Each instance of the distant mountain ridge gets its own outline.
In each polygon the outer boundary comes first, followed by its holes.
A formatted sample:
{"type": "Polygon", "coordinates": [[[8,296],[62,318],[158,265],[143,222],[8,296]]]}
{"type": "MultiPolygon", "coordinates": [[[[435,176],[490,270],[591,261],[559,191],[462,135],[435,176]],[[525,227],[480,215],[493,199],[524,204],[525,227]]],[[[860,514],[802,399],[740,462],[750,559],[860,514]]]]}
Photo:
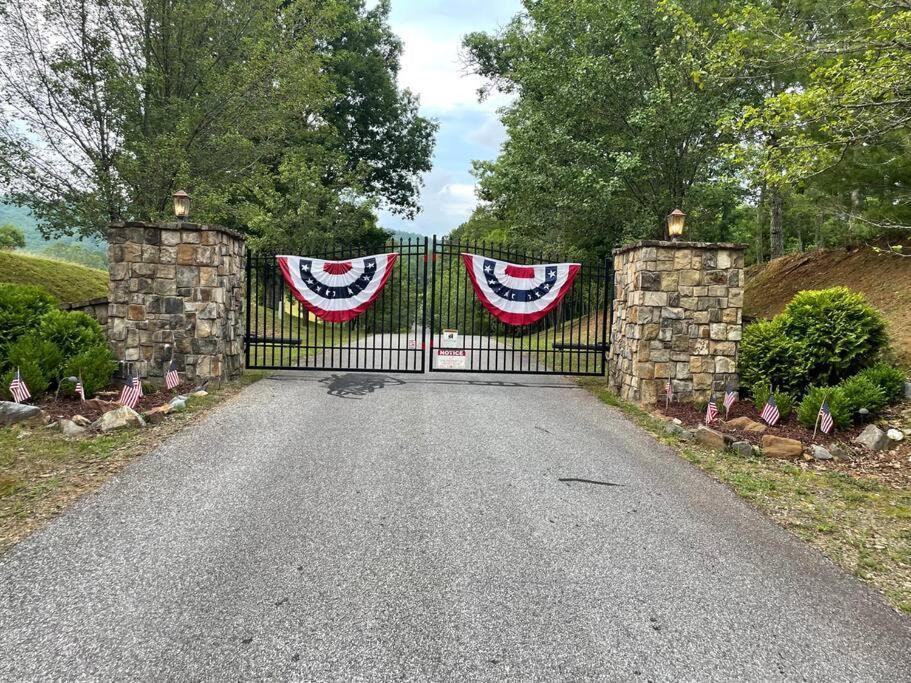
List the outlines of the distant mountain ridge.
{"type": "Polygon", "coordinates": [[[17,206],[12,204],[0,202],[0,225],[9,223],[23,231],[26,239],[26,250],[34,252],[43,252],[47,246],[57,243],[64,244],[77,244],[91,251],[96,251],[102,253],[106,252],[106,243],[98,239],[91,239],[81,240],[77,237],[62,237],[48,240],[43,237],[38,226],[38,221],[27,208],[17,206]]]}

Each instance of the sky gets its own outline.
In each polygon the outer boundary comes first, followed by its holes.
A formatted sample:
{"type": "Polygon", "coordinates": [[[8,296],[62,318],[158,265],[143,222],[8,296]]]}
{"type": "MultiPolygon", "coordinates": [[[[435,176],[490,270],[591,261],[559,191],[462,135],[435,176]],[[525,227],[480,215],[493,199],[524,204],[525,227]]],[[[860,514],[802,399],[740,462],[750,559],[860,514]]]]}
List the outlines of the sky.
{"type": "Polygon", "coordinates": [[[468,218],[476,204],[475,181],[470,172],[473,159],[494,159],[506,135],[495,112],[508,101],[499,95],[478,103],[477,90],[485,81],[468,73],[460,55],[461,38],[467,33],[474,31],[495,31],[507,23],[521,8],[520,0],[392,0],[390,25],[402,40],[404,46],[399,83],[419,96],[422,114],[436,120],[439,124],[432,170],[425,175],[421,201],[422,211],[414,221],[404,220],[387,212],[380,212],[380,223],[384,228],[414,232],[426,235],[447,233],[468,218]]]}

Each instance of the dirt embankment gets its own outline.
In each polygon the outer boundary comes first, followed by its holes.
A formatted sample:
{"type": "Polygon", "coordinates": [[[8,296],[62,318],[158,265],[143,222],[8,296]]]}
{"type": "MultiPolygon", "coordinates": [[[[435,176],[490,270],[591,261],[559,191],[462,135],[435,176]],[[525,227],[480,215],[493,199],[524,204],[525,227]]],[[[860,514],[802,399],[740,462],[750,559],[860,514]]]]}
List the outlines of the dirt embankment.
{"type": "MultiPolygon", "coordinates": [[[[808,289],[822,289],[838,285],[846,286],[865,295],[871,303],[883,312],[889,324],[890,338],[899,362],[907,368],[911,368],[911,258],[882,254],[867,246],[848,249],[817,251],[790,255],[747,269],[744,314],[760,318],[769,318],[780,312],[798,291],[808,289]]],[[[911,253],[911,239],[905,246],[905,253],[911,253]]]]}

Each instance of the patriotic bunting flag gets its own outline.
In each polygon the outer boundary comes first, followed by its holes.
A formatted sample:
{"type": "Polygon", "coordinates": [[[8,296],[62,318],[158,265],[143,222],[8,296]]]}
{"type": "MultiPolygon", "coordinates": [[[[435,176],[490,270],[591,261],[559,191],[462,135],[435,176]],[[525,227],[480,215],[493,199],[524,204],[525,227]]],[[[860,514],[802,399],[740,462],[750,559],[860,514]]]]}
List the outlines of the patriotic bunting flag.
{"type": "Polygon", "coordinates": [[[770,393],[769,397],[761,413],[761,417],[769,426],[775,426],[781,417],[773,394],[770,393]]]}
{"type": "Polygon", "coordinates": [[[341,261],[333,261],[286,255],[276,256],[285,280],[295,297],[312,313],[324,321],[336,323],[349,321],[367,310],[378,298],[392,273],[398,254],[389,253],[341,261]]]}
{"type": "Polygon", "coordinates": [[[477,296],[486,309],[495,317],[506,324],[517,326],[527,325],[536,322],[557,306],[569,291],[581,267],[579,263],[571,263],[523,266],[463,252],[462,257],[477,296]]]}
{"type": "Polygon", "coordinates": [[[834,421],[826,399],[824,400],[819,410],[820,428],[824,433],[828,434],[834,430],[834,421]]]}
{"type": "Polygon", "coordinates": [[[122,389],[118,402],[122,405],[135,409],[141,395],[140,380],[131,373],[130,373],[122,389]]]}
{"type": "Polygon", "coordinates": [[[9,385],[9,390],[13,398],[16,403],[21,403],[32,397],[25,382],[21,378],[20,371],[17,366],[16,374],[9,385]]]}
{"type": "Polygon", "coordinates": [[[706,411],[706,416],[705,418],[706,424],[710,424],[716,419],[718,415],[718,411],[716,401],[714,394],[712,394],[708,403],[706,411]]]}
{"type": "Polygon", "coordinates": [[[172,360],[165,376],[165,385],[168,390],[172,390],[180,384],[179,376],[175,362],[172,360]]]}

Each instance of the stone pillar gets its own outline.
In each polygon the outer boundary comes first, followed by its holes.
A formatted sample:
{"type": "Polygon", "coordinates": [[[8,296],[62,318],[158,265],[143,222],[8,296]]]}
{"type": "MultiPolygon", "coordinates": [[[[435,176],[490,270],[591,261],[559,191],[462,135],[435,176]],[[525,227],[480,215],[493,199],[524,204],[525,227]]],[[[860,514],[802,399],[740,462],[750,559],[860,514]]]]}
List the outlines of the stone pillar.
{"type": "Polygon", "coordinates": [[[663,398],[666,381],[671,380],[676,400],[706,401],[714,390],[719,401],[728,381],[737,386],[736,360],[742,326],[744,245],[689,242],[643,241],[614,250],[615,294],[610,356],[610,385],[623,399],[651,405],[663,398]]]}
{"type": "Polygon", "coordinates": [[[161,381],[172,356],[184,377],[193,381],[207,379],[219,381],[239,375],[243,368],[245,248],[243,235],[223,227],[188,223],[162,223],[125,222],[112,224],[108,231],[110,274],[107,336],[118,360],[132,361],[140,377],[161,381]]]}

